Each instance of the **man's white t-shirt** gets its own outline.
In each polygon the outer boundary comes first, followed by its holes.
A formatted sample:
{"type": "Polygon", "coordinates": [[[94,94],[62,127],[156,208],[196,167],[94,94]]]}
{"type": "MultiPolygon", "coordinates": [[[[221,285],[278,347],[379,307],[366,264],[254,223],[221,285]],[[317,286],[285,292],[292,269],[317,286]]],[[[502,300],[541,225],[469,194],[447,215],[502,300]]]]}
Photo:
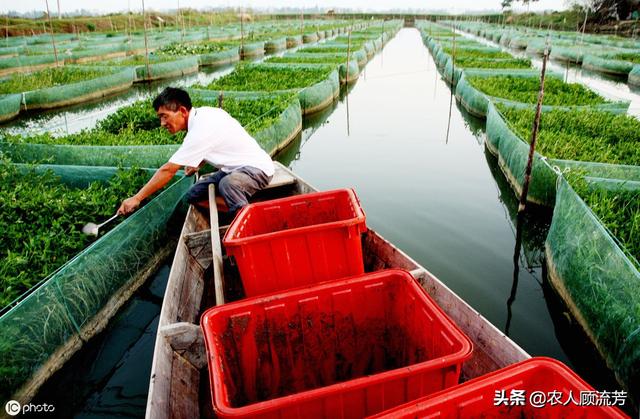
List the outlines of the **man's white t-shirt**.
{"type": "Polygon", "coordinates": [[[242,126],[239,122],[222,109],[211,107],[192,108],[189,114],[187,134],[182,144],[169,160],[169,162],[183,166],[199,167],[203,160],[228,173],[245,166],[250,166],[260,169],[268,176],[273,176],[275,169],[270,156],[260,147],[256,141],[242,126]]]}

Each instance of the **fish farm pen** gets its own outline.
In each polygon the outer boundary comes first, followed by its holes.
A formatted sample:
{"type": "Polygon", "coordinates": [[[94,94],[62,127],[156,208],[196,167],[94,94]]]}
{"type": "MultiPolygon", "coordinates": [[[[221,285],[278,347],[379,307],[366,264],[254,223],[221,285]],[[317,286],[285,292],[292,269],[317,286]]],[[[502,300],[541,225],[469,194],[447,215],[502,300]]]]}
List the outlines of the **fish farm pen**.
{"type": "Polygon", "coordinates": [[[89,23],[76,19],[7,19],[0,52],[0,396],[6,418],[38,406],[54,406],[56,417],[414,417],[637,417],[640,404],[640,87],[640,39],[521,25],[475,16],[328,14],[270,15],[184,10],[168,15],[143,10],[142,14],[97,16],[89,23]],[[229,215],[215,186],[209,186],[207,208],[187,203],[186,194],[198,180],[216,175],[212,161],[194,175],[182,169],[130,215],[114,217],[121,203],[157,175],[186,139],[184,131],[172,134],[162,125],[151,102],[166,86],[187,90],[195,107],[223,108],[274,161],[275,175],[237,214],[229,215]]]}

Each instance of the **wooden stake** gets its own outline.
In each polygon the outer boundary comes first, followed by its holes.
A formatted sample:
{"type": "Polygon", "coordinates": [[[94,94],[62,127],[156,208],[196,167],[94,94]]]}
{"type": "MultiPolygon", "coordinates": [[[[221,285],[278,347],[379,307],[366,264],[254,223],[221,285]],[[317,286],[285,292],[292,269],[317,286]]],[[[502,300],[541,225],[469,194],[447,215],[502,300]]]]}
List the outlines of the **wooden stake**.
{"type": "Polygon", "coordinates": [[[524,181],[519,205],[518,212],[524,211],[525,209],[532,171],[533,161],[538,133],[541,114],[544,92],[544,87],[547,59],[548,61],[549,50],[548,39],[545,47],[542,65],[540,81],[540,88],[536,107],[536,111],[532,129],[531,139],[527,165],[525,171],[524,181]]]}
{"type": "Polygon", "coordinates": [[[142,4],[143,24],[144,39],[145,49],[145,62],[147,73],[147,77],[150,81],[151,77],[151,74],[149,60],[149,55],[147,35],[146,13],[145,10],[144,0],[141,0],[142,4]]]}
{"type": "Polygon", "coordinates": [[[218,108],[223,109],[223,105],[224,93],[222,92],[220,92],[218,96],[218,108]]]}
{"type": "Polygon", "coordinates": [[[50,28],[51,34],[52,45],[53,47],[56,66],[57,68],[59,65],[58,57],[53,30],[48,3],[48,0],[45,0],[47,11],[47,16],[50,28]]]}

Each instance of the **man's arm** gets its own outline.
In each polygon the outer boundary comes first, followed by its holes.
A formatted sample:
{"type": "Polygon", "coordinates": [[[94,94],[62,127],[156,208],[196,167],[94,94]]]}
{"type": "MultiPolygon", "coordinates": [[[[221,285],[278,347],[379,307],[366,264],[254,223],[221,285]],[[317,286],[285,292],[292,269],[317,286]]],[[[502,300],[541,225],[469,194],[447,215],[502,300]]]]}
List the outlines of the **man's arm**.
{"type": "Polygon", "coordinates": [[[167,162],[161,167],[156,172],[148,182],[133,196],[123,201],[117,212],[119,215],[126,215],[135,211],[143,200],[150,196],[165,186],[174,176],[181,166],[173,163],[167,162]]]}

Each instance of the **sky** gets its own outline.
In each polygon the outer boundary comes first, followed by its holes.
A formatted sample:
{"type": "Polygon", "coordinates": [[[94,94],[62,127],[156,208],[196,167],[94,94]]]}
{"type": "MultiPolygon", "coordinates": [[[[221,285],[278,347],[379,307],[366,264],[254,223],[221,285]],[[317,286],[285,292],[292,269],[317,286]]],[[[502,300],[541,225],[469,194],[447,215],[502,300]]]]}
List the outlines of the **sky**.
{"type": "MultiPolygon", "coordinates": [[[[500,8],[501,0],[384,0],[329,0],[325,1],[307,0],[269,0],[265,1],[249,0],[145,0],[145,8],[158,11],[176,9],[178,5],[198,9],[210,7],[243,7],[257,9],[263,9],[271,7],[300,7],[328,9],[333,8],[346,8],[359,9],[365,11],[383,11],[391,9],[446,10],[455,13],[462,13],[468,11],[477,11],[496,10],[500,8]]],[[[52,14],[57,14],[57,2],[59,1],[63,13],[84,9],[100,13],[126,11],[130,4],[131,10],[141,10],[141,0],[47,0],[52,14]]],[[[0,0],[0,15],[13,10],[20,13],[46,10],[45,0],[24,0],[18,1],[0,0]]],[[[566,0],[540,0],[531,4],[531,11],[539,11],[552,9],[559,10],[566,8],[566,0]]],[[[527,10],[522,5],[513,8],[517,10],[527,10]]]]}

